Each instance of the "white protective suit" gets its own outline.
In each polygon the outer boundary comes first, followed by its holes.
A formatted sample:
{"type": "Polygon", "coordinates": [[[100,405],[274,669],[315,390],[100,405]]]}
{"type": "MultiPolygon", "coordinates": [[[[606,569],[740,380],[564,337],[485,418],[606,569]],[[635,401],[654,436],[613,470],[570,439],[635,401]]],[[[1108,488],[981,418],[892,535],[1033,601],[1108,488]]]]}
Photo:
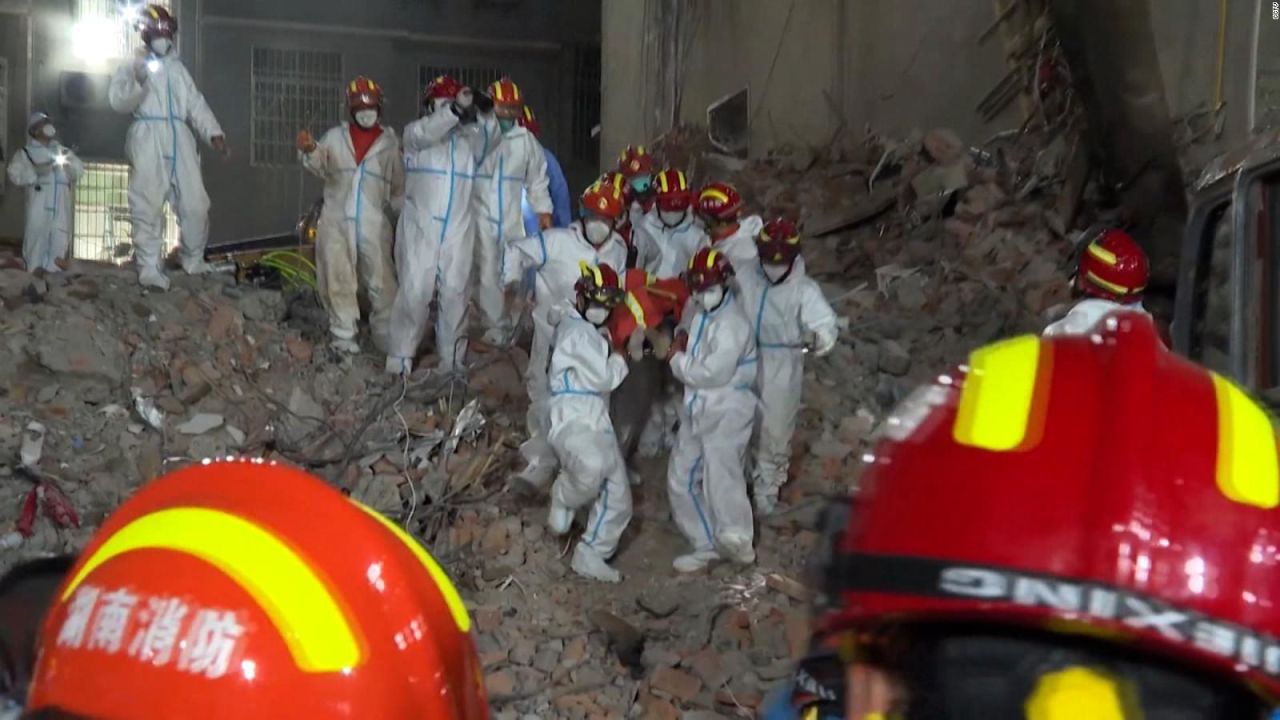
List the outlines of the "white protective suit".
{"type": "Polygon", "coordinates": [[[466,361],[465,323],[474,248],[474,229],[471,199],[475,164],[471,133],[446,106],[406,126],[404,137],[406,184],[404,209],[399,221],[395,254],[399,286],[391,316],[388,368],[397,360],[408,371],[426,329],[430,303],[438,288],[439,293],[435,340],[442,370],[450,370],[466,361]]]}
{"type": "Polygon", "coordinates": [[[1043,337],[1048,337],[1089,334],[1096,324],[1107,315],[1113,312],[1126,310],[1148,314],[1140,302],[1128,305],[1100,298],[1087,298],[1074,305],[1065,317],[1047,326],[1042,333],[1043,337]]]}
{"type": "Polygon", "coordinates": [[[617,270],[625,264],[627,249],[623,239],[615,233],[597,249],[586,238],[581,221],[575,221],[566,228],[549,229],[534,237],[523,238],[512,243],[505,254],[501,277],[504,287],[519,282],[530,267],[536,269],[536,301],[532,311],[534,332],[526,374],[526,385],[530,398],[526,427],[531,438],[521,446],[521,452],[530,466],[540,472],[551,472],[555,466],[555,456],[546,440],[549,428],[547,367],[554,334],[553,318],[575,303],[574,285],[581,276],[580,261],[590,265],[607,264],[617,270]]]}
{"type": "Polygon", "coordinates": [[[50,272],[58,272],[62,269],[54,261],[66,258],[70,244],[72,227],[73,186],[83,175],[84,169],[80,159],[55,140],[46,144],[31,139],[25,147],[14,153],[7,170],[8,179],[13,185],[27,188],[26,220],[23,248],[23,259],[29,272],[41,269],[50,272]]]}
{"type": "Polygon", "coordinates": [[[814,336],[814,351],[817,356],[825,355],[833,349],[838,336],[837,317],[817,283],[806,275],[802,258],[797,258],[788,277],[776,285],[771,283],[760,266],[738,277],[745,305],[751,319],[758,353],[759,422],[757,430],[753,487],[757,512],[768,515],[775,507],[780,489],[788,477],[791,441],[796,415],[800,404],[804,378],[804,346],[807,333],[814,336]]]}
{"type": "Polygon", "coordinates": [[[727,257],[734,268],[735,275],[751,272],[758,267],[758,253],[756,240],[764,225],[760,216],[752,215],[741,219],[736,232],[716,242],[712,242],[710,236],[704,232],[699,249],[706,247],[714,248],[727,257]]]}
{"type": "Polygon", "coordinates": [[[702,568],[718,555],[742,562],[754,562],[752,509],[747,495],[744,458],[751,436],[757,402],[754,391],[757,355],[750,322],[737,291],[730,289],[719,307],[707,313],[694,297],[685,308],[682,323],[689,333],[687,350],[675,353],[670,362],[674,376],[685,385],[677,440],[668,465],[668,492],[675,522],[694,548],[694,553],[676,559],[675,567],[683,572],[702,568]]]}
{"type": "Polygon", "coordinates": [[[653,249],[644,268],[657,278],[677,277],[687,270],[689,261],[697,251],[707,243],[705,230],[695,220],[690,210],[682,223],[672,228],[664,226],[656,211],[645,215],[641,223],[635,226],[635,232],[646,236],[648,245],[653,249]]]}
{"type": "Polygon", "coordinates": [[[364,284],[371,308],[369,322],[374,345],[386,352],[391,312],[398,291],[392,255],[393,225],[388,212],[398,210],[403,202],[405,176],[399,141],[394,131],[384,126],[380,135],[357,166],[348,122],[326,132],[312,152],[302,154],[302,162],[309,171],[324,180],[324,203],[317,229],[316,256],[319,295],[329,314],[330,331],[339,343],[350,344],[355,340],[360,312],[358,299],[360,283],[364,284]]]}
{"type": "Polygon", "coordinates": [[[514,327],[513,308],[506,307],[502,277],[505,257],[511,243],[525,237],[521,201],[523,188],[534,213],[549,214],[553,212],[544,150],[534,136],[523,127],[516,126],[505,133],[500,132],[492,114],[481,113],[481,136],[476,155],[481,159],[474,186],[477,233],[477,304],[486,327],[486,339],[493,342],[503,342],[509,339],[514,327]]]}
{"type": "Polygon", "coordinates": [[[207,272],[204,255],[208,239],[210,202],[203,181],[194,130],[205,143],[224,134],[213,113],[183,64],[171,53],[164,57],[148,59],[148,76],[142,84],[136,80],[133,61],[124,63],[116,71],[110,83],[108,97],[111,108],[122,113],[132,113],[135,119],[128,132],[125,151],[131,167],[128,195],[133,228],[134,253],[140,281],[146,285],[167,289],[168,283],[162,272],[164,249],[164,202],[168,201],[176,214],[180,230],[182,267],[188,272],[207,272]]]}
{"type": "Polygon", "coordinates": [[[583,318],[576,308],[566,310],[557,327],[550,368],[550,442],[563,468],[551,489],[552,503],[572,511],[592,504],[586,528],[575,553],[573,568],[588,576],[616,581],[615,572],[602,572],[598,569],[616,550],[619,539],[631,519],[632,507],[628,477],[609,414],[609,394],[619,386],[627,374],[627,364],[621,354],[612,352],[609,343],[598,328],[583,318]]]}

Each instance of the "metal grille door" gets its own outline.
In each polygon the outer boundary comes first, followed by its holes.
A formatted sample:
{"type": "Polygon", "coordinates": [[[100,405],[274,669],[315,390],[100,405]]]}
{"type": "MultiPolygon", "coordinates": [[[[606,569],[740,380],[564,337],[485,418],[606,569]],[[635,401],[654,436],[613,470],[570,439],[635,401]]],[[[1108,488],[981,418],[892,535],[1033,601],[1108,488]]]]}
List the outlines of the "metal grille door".
{"type": "Polygon", "coordinates": [[[317,136],[342,121],[345,99],[341,53],[288,50],[254,47],[252,51],[251,165],[260,167],[289,166],[297,163],[295,140],[298,130],[306,128],[317,136]]]}
{"type": "MultiPolygon", "coordinates": [[[[132,252],[132,226],[127,197],[129,168],[127,164],[95,162],[86,162],[84,175],[75,187],[73,258],[119,264],[129,260],[132,252]]],[[[175,216],[167,203],[165,209],[165,241],[166,253],[175,249],[178,243],[178,229],[175,216]]]]}

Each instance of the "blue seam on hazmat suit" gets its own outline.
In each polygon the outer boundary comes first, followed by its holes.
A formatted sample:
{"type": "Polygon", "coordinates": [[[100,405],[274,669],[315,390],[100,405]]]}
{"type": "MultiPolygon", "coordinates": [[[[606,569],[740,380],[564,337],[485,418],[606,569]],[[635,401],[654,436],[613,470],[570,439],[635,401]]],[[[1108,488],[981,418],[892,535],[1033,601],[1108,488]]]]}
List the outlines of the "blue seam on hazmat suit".
{"type": "MultiPolygon", "coordinates": [[[[700,454],[690,469],[687,486],[687,490],[692,500],[709,543],[714,544],[713,536],[697,493],[694,492],[694,484],[704,459],[704,454],[700,454]]],[[[703,309],[699,319],[699,325],[690,354],[695,356],[702,339],[710,313],[703,309]]],[[[688,403],[687,413],[692,423],[693,406],[698,397],[698,391],[695,390],[688,403]]]]}

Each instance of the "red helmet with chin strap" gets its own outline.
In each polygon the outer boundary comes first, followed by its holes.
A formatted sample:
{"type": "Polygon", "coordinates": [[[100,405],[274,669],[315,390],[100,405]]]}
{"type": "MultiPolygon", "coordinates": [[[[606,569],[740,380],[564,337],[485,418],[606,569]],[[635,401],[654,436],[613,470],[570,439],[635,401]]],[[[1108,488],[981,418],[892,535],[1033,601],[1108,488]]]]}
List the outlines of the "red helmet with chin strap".
{"type": "Polygon", "coordinates": [[[649,154],[644,146],[628,145],[619,156],[618,169],[627,179],[635,176],[652,174],[654,168],[653,157],[649,154]]]}
{"type": "Polygon", "coordinates": [[[437,99],[455,100],[464,88],[459,81],[448,75],[441,75],[428,82],[424,92],[424,100],[428,103],[437,99]]]}
{"type": "Polygon", "coordinates": [[[347,95],[349,110],[354,111],[369,109],[376,109],[381,110],[383,105],[383,96],[381,88],[373,81],[363,76],[359,76],[348,84],[347,95]]]}
{"type": "Polygon", "coordinates": [[[609,184],[598,180],[585,190],[581,197],[581,206],[584,214],[588,214],[603,217],[615,222],[622,216],[624,211],[622,194],[616,185],[609,184]]]}
{"type": "Polygon", "coordinates": [[[1140,300],[1149,278],[1148,260],[1143,250],[1128,233],[1116,228],[1105,231],[1086,246],[1081,254],[1076,279],[1077,288],[1085,294],[1126,304],[1140,300]]]}
{"type": "Polygon", "coordinates": [[[799,230],[794,222],[786,218],[778,217],[765,224],[757,238],[757,249],[761,263],[768,264],[792,264],[801,251],[799,230]]]}
{"type": "Polygon", "coordinates": [[[734,270],[728,258],[720,251],[710,248],[702,248],[690,260],[685,277],[690,292],[695,293],[701,292],[716,286],[724,286],[734,275],[734,270]]]}
{"type": "Polygon", "coordinates": [[[143,43],[149,43],[153,38],[162,37],[172,38],[178,32],[178,23],[169,10],[162,6],[153,4],[141,9],[134,26],[140,31],[143,43]]]}
{"type": "MultiPolygon", "coordinates": [[[[1190,687],[1206,695],[1231,694],[1216,705],[1219,714],[1197,710],[1179,718],[1266,717],[1239,708],[1280,697],[1280,549],[1280,478],[1276,433],[1265,411],[1231,381],[1164,349],[1147,314],[1121,310],[1103,320],[1094,336],[1019,337],[976,350],[962,367],[916,390],[885,420],[875,452],[866,456],[860,491],[829,524],[824,587],[814,617],[821,637],[847,642],[846,663],[873,656],[925,687],[906,690],[942,705],[978,676],[1009,678],[994,686],[1013,709],[1031,705],[1030,688],[1051,690],[1065,664],[1090,705],[1035,718],[1165,717],[1190,687]],[[1143,712],[1134,714],[1101,711],[1122,704],[1128,683],[1143,712]],[[1161,681],[1183,692],[1162,692],[1161,681]],[[966,669],[966,657],[983,667],[966,669]]],[[[983,717],[1022,717],[986,704],[983,717]]],[[[1047,708],[1066,700],[1050,693],[1040,699],[1047,708]]]]}
{"type": "Polygon", "coordinates": [[[575,293],[579,301],[587,301],[612,308],[620,302],[623,296],[623,290],[621,281],[617,273],[610,265],[603,263],[594,266],[582,260],[579,264],[581,274],[574,287],[575,293]]]}
{"type": "Polygon", "coordinates": [[[670,212],[681,212],[689,209],[693,199],[685,174],[680,169],[668,168],[662,171],[655,177],[654,184],[656,188],[656,202],[658,209],[670,212]]]}
{"type": "Polygon", "coordinates": [[[739,218],[743,205],[743,201],[738,191],[731,184],[720,182],[713,182],[704,187],[700,192],[697,200],[696,209],[699,215],[708,220],[731,223],[739,218]]]}

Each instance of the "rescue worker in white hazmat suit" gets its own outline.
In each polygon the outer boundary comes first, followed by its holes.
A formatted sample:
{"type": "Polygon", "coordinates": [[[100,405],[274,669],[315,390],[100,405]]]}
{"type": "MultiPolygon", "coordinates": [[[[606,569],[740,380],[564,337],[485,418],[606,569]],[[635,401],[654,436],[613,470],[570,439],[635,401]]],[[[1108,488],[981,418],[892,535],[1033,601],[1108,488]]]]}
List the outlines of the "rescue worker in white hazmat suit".
{"type": "Polygon", "coordinates": [[[478,156],[482,159],[474,185],[477,231],[477,303],[486,328],[484,337],[487,342],[501,344],[510,341],[515,326],[514,307],[508,306],[502,280],[504,258],[511,243],[525,236],[521,203],[523,189],[542,229],[552,227],[552,206],[544,150],[534,136],[517,122],[523,114],[524,98],[518,86],[510,79],[505,77],[490,85],[488,96],[494,102],[493,115],[484,112],[481,117],[487,120],[496,115],[498,133],[491,136],[489,125],[485,125],[478,156]]]}
{"type": "Polygon", "coordinates": [[[404,209],[399,220],[395,252],[399,286],[391,316],[391,331],[386,372],[409,374],[429,317],[429,305],[439,289],[435,338],[441,369],[449,372],[466,361],[466,314],[473,261],[474,228],[471,202],[475,160],[468,126],[475,127],[476,115],[473,91],[445,74],[432,80],[425,90],[425,115],[405,128],[404,141],[406,184],[404,209]]]}
{"type": "Polygon", "coordinates": [[[616,551],[619,538],[631,519],[632,507],[628,475],[609,413],[609,396],[625,379],[628,369],[625,358],[614,350],[606,325],[612,309],[621,301],[623,292],[616,272],[607,265],[590,266],[583,261],[579,280],[575,285],[576,303],[565,309],[557,327],[550,368],[550,441],[563,468],[552,486],[548,526],[556,536],[569,532],[576,510],[591,504],[585,532],[575,550],[570,567],[581,576],[612,583],[620,582],[622,576],[606,562],[616,551]]]}
{"type": "Polygon", "coordinates": [[[209,273],[213,268],[203,259],[208,240],[210,202],[202,178],[196,140],[191,129],[225,157],[229,152],[223,131],[184,65],[174,54],[173,38],[177,31],[177,22],[165,8],[153,5],[143,10],[139,24],[145,48],[139,51],[139,57],[118,67],[109,84],[108,99],[114,111],[133,114],[134,120],[128,132],[125,151],[131,167],[128,196],[132,219],[134,254],[141,285],[166,290],[170,282],[163,272],[164,249],[164,204],[167,200],[177,215],[181,238],[180,262],[188,274],[209,273]]]}
{"type": "Polygon", "coordinates": [[[812,350],[817,357],[825,356],[834,348],[838,337],[837,318],[817,283],[806,275],[803,259],[800,255],[800,236],[796,225],[788,219],[778,218],[767,223],[758,238],[759,267],[737,277],[748,316],[752,322],[758,354],[758,385],[760,400],[753,475],[753,492],[756,513],[770,515],[777,505],[780,488],[787,480],[790,461],[790,445],[803,388],[806,336],[813,335],[812,350]]]}
{"type": "Polygon", "coordinates": [[[678,572],[695,572],[722,558],[745,564],[754,562],[752,510],[746,488],[744,458],[750,441],[757,403],[754,390],[757,356],[751,323],[731,282],[735,271],[725,255],[714,249],[701,249],[691,260],[685,277],[692,296],[683,314],[681,328],[671,348],[670,365],[676,378],[685,385],[676,444],[668,464],[668,492],[675,521],[694,551],[676,558],[673,564],[678,572]]]}
{"type": "Polygon", "coordinates": [[[1143,250],[1131,236],[1119,229],[1109,229],[1101,232],[1087,244],[1081,253],[1074,282],[1076,293],[1084,297],[1061,319],[1045,328],[1043,335],[1047,337],[1065,335],[1088,334],[1099,321],[1112,312],[1123,309],[1146,312],[1142,304],[1142,295],[1149,278],[1148,260],[1143,250]]]}
{"type": "Polygon", "coordinates": [[[378,84],[361,76],[348,85],[348,104],[352,120],[328,130],[318,144],[306,129],[299,132],[298,145],[304,167],[325,181],[323,209],[317,227],[316,258],[319,295],[328,312],[332,346],[342,352],[358,353],[357,326],[360,314],[359,285],[363,282],[371,307],[369,325],[375,348],[387,352],[390,317],[398,289],[392,257],[393,225],[388,211],[398,211],[403,203],[405,178],[400,144],[394,130],[380,124],[384,96],[378,84]]]}
{"type": "MultiPolygon", "coordinates": [[[[667,168],[657,174],[653,182],[655,188],[654,211],[644,214],[632,231],[638,236],[650,238],[645,242],[636,245],[647,245],[654,250],[645,269],[657,278],[675,278],[683,274],[691,258],[705,241],[705,232],[696,220],[692,209],[693,195],[684,173],[678,169],[667,168]]],[[[674,392],[669,390],[654,402],[652,412],[638,442],[637,452],[642,456],[653,457],[673,447],[681,395],[676,387],[674,392]]],[[[667,382],[668,387],[674,386],[675,382],[667,382]]]]}
{"type": "Polygon", "coordinates": [[[695,205],[695,211],[704,226],[704,236],[700,248],[716,249],[727,257],[738,275],[754,271],[757,265],[756,238],[763,227],[763,221],[758,215],[742,216],[743,199],[734,187],[726,183],[715,182],[707,185],[699,192],[695,205]]]}
{"type": "Polygon", "coordinates": [[[73,199],[73,185],[83,176],[83,165],[77,156],[54,139],[56,135],[55,127],[46,114],[37,112],[28,120],[28,143],[12,156],[7,172],[9,181],[16,186],[26,188],[27,200],[23,253],[24,264],[29,271],[57,272],[65,268],[70,243],[73,199]]]}
{"type": "Polygon", "coordinates": [[[617,187],[596,182],[581,195],[581,219],[565,228],[551,228],[534,237],[524,238],[512,243],[506,254],[502,278],[505,286],[520,282],[529,268],[536,269],[536,303],[532,311],[534,331],[526,377],[526,386],[531,400],[527,415],[527,428],[530,438],[520,447],[527,464],[519,478],[536,489],[543,489],[554,475],[557,459],[546,439],[549,428],[547,371],[556,320],[563,309],[575,302],[575,284],[581,276],[580,262],[595,266],[625,267],[628,248],[616,230],[624,212],[622,195],[617,187]]]}

